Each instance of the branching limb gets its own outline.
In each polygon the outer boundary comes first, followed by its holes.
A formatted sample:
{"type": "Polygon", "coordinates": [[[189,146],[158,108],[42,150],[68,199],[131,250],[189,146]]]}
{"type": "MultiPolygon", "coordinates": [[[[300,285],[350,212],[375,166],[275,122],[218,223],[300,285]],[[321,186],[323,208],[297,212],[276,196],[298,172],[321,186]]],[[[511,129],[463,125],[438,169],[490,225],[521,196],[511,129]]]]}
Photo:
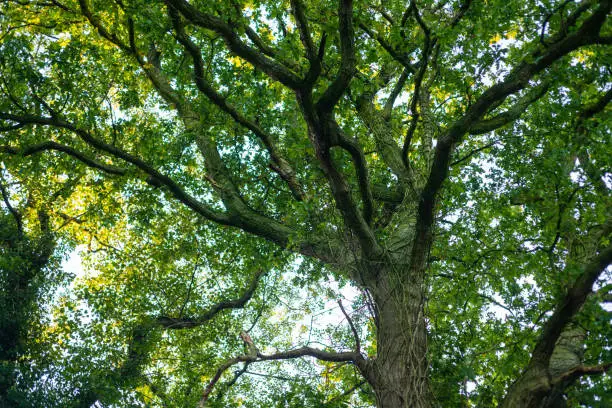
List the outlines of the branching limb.
{"type": "Polygon", "coordinates": [[[487,89],[459,120],[453,123],[437,143],[432,166],[429,176],[421,194],[419,205],[415,239],[413,247],[411,264],[413,269],[420,270],[426,263],[425,249],[431,239],[431,228],[434,220],[435,202],[438,193],[448,174],[451,155],[455,144],[459,142],[474,124],[479,121],[492,105],[525,88],[532,77],[547,68],[552,64],[569,53],[585,45],[591,44],[596,40],[612,6],[609,1],[603,1],[577,30],[567,35],[559,34],[559,39],[546,49],[539,49],[512,70],[505,80],[487,89]]]}
{"type": "MultiPolygon", "coordinates": [[[[374,99],[375,94],[387,83],[381,81],[383,85],[369,83],[370,87],[364,92],[356,98],[355,103],[356,112],[359,117],[372,134],[376,146],[376,150],[382,160],[396,177],[404,188],[411,186],[412,182],[412,173],[411,169],[406,167],[402,159],[402,152],[395,139],[399,131],[394,127],[393,123],[386,118],[383,110],[382,112],[375,106],[374,99]]],[[[401,92],[399,80],[394,88],[394,92],[401,92]]],[[[387,101],[390,116],[392,108],[392,102],[387,101]]]]}
{"type": "Polygon", "coordinates": [[[364,218],[367,224],[371,223],[373,215],[373,201],[372,194],[365,157],[359,144],[349,139],[340,133],[339,140],[339,146],[346,150],[351,155],[355,168],[362,201],[364,218]]]}
{"type": "Polygon", "coordinates": [[[385,104],[383,111],[383,116],[384,120],[388,121],[390,119],[393,108],[395,101],[399,95],[402,91],[405,84],[410,73],[408,69],[404,68],[392,90],[385,104]]]}
{"type": "Polygon", "coordinates": [[[313,357],[320,360],[331,362],[357,362],[365,359],[359,353],[353,352],[344,352],[326,351],[309,347],[304,347],[296,349],[267,355],[259,352],[257,361],[266,361],[291,359],[303,357],[313,357]]]}
{"type": "Polygon", "coordinates": [[[416,3],[412,1],[410,6],[413,10],[416,19],[424,34],[424,45],[423,54],[415,77],[413,97],[410,106],[410,110],[412,118],[404,139],[402,150],[402,159],[407,168],[408,166],[408,154],[410,146],[419,118],[419,113],[417,109],[420,97],[422,82],[426,73],[432,46],[436,39],[432,40],[430,30],[422,19],[416,7],[416,3]]]}
{"type": "Polygon", "coordinates": [[[22,214],[16,209],[12,205],[10,201],[9,191],[6,187],[3,182],[3,178],[0,178],[0,192],[4,203],[7,209],[13,217],[15,221],[19,235],[23,235],[23,229],[22,214]]]}
{"type": "Polygon", "coordinates": [[[473,150],[466,154],[462,157],[454,161],[450,164],[450,166],[454,166],[463,163],[463,162],[468,160],[475,155],[484,150],[488,149],[492,147],[496,144],[501,140],[495,140],[493,141],[488,143],[480,147],[473,150]]]}
{"type": "Polygon", "coordinates": [[[213,389],[225,371],[231,367],[241,362],[245,362],[245,364],[252,362],[255,358],[251,356],[243,355],[245,356],[239,356],[228,360],[221,365],[217,370],[212,378],[209,382],[202,394],[202,396],[198,404],[198,408],[203,408],[207,406],[207,403],[211,393],[212,393],[213,389]]]}
{"type": "MultiPolygon", "coordinates": [[[[547,14],[544,21],[542,25],[540,36],[540,42],[545,45],[546,45],[544,39],[546,28],[551,17],[558,12],[563,10],[568,4],[574,1],[575,0],[566,0],[559,5],[551,12],[547,14]]],[[[588,4],[585,10],[588,9],[588,4]]]]}
{"type": "Polygon", "coordinates": [[[383,36],[377,33],[365,24],[361,23],[359,26],[369,37],[378,42],[381,46],[392,58],[403,66],[407,70],[414,75],[417,71],[417,66],[410,61],[409,52],[402,52],[393,47],[383,36]]]}
{"type": "Polygon", "coordinates": [[[272,162],[270,166],[282,179],[286,181],[296,199],[301,201],[304,197],[303,191],[296,178],[295,172],[288,162],[283,158],[273,142],[273,137],[265,131],[254,121],[247,118],[239,112],[220,94],[205,80],[205,73],[204,64],[200,50],[189,38],[186,34],[182,23],[176,10],[169,8],[169,13],[172,19],[178,41],[182,44],[192,57],[194,65],[195,82],[199,90],[209,98],[213,103],[232,117],[235,121],[251,131],[261,140],[270,155],[272,162]]]}
{"type": "Polygon", "coordinates": [[[536,346],[532,355],[532,361],[530,365],[535,364],[547,366],[558,338],[564,328],[580,309],[591,292],[593,284],[601,274],[612,262],[612,246],[609,246],[603,250],[588,264],[583,267],[582,274],[577,278],[544,326],[541,336],[536,346]]]}
{"type": "Polygon", "coordinates": [[[225,371],[231,367],[241,362],[248,364],[264,361],[284,360],[305,357],[313,357],[323,361],[336,362],[352,362],[358,365],[366,364],[364,358],[359,354],[355,352],[341,352],[325,351],[308,347],[304,347],[296,349],[267,355],[259,352],[255,355],[248,354],[235,357],[227,360],[218,368],[205,389],[199,402],[198,407],[202,408],[206,407],[208,401],[211,393],[225,371]]]}
{"type": "Polygon", "coordinates": [[[213,210],[190,195],[177,183],[172,179],[159,171],[149,164],[140,158],[129,153],[115,146],[109,144],[95,137],[86,130],[71,123],[58,118],[50,118],[31,115],[17,115],[0,112],[0,119],[30,125],[39,125],[65,129],[77,135],[89,146],[132,164],[147,175],[150,179],[149,183],[166,187],[171,194],[177,199],[200,215],[210,220],[226,225],[233,225],[228,217],[213,210]]]}
{"type": "MultiPolygon", "coordinates": [[[[553,362],[555,367],[560,367],[555,361],[554,353],[562,340],[562,336],[584,304],[588,296],[592,291],[593,284],[612,262],[612,244],[603,249],[587,264],[583,265],[582,272],[575,280],[557,304],[550,318],[545,322],[540,336],[533,351],[531,359],[523,373],[510,388],[501,405],[502,408],[509,408],[517,406],[523,406],[527,400],[533,406],[541,406],[537,403],[553,396],[554,392],[560,388],[561,391],[579,376],[588,374],[591,370],[577,364],[569,367],[564,363],[560,366],[563,370],[555,372],[551,368],[553,362]]],[[[605,365],[592,370],[594,374],[608,369],[610,365],[605,365]]],[[[578,340],[578,350],[582,350],[582,340],[578,340]]],[[[560,361],[565,361],[566,357],[561,357],[560,361]]]]}
{"type": "Polygon", "coordinates": [[[229,49],[237,55],[260,69],[273,79],[277,80],[291,89],[297,89],[301,87],[303,81],[299,76],[277,61],[253,48],[242,41],[232,26],[226,23],[220,18],[202,12],[184,0],[165,0],[166,4],[170,7],[176,10],[188,21],[200,27],[214,31],[224,39],[229,49]]]}
{"type": "Polygon", "coordinates": [[[317,50],[313,43],[307,19],[305,14],[304,5],[301,0],[290,0],[291,7],[291,11],[296,22],[296,25],[300,35],[300,39],[305,49],[307,57],[311,62],[318,60],[317,55],[317,50]]]}
{"type": "MultiPolygon", "coordinates": [[[[137,48],[133,21],[128,18],[128,45],[103,27],[98,29],[111,42],[117,41],[117,45],[135,58],[161,96],[171,105],[175,107],[187,130],[196,136],[196,143],[205,160],[206,169],[208,173],[206,177],[221,198],[229,214],[219,214],[210,210],[200,203],[195,203],[183,196],[188,206],[207,218],[224,225],[231,225],[269,240],[285,248],[291,241],[291,237],[295,235],[292,229],[251,209],[240,194],[221,156],[213,139],[202,131],[202,124],[199,115],[183,97],[173,89],[169,82],[160,71],[144,60],[137,48]]],[[[290,82],[297,88],[298,78],[286,68],[243,43],[231,27],[216,17],[201,13],[187,2],[182,0],[167,0],[168,7],[173,8],[182,14],[185,19],[199,26],[213,30],[223,37],[231,50],[274,78],[286,80],[284,84],[290,82]],[[270,69],[279,75],[270,73],[270,69]]],[[[329,243],[304,241],[296,243],[297,252],[321,259],[333,259],[329,249],[329,243]]],[[[279,172],[291,179],[291,167],[278,155],[278,165],[273,163],[279,172]]],[[[87,19],[96,26],[95,16],[87,19]]],[[[294,188],[298,193],[298,185],[292,181],[294,188]]],[[[79,0],[86,6],[85,0],[79,0]]],[[[91,12],[83,12],[92,16],[91,12]]]]}
{"type": "Polygon", "coordinates": [[[602,172],[598,167],[593,164],[591,159],[588,154],[587,147],[590,143],[588,136],[588,127],[586,126],[589,119],[602,112],[612,99],[612,89],[610,89],[595,102],[593,104],[583,107],[578,116],[575,127],[576,141],[579,145],[577,155],[581,166],[590,180],[598,191],[605,196],[610,195],[610,190],[604,181],[602,172]]]}

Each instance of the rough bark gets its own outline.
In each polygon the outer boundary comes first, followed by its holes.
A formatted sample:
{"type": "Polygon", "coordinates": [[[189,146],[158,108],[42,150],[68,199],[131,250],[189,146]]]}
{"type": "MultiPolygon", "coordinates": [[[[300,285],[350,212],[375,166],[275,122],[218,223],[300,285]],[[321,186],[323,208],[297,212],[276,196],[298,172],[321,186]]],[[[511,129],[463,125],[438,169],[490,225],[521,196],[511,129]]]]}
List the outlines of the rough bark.
{"type": "Polygon", "coordinates": [[[371,283],[368,289],[372,295],[376,310],[377,342],[376,357],[369,362],[368,372],[364,373],[375,393],[377,408],[431,407],[431,396],[428,378],[427,341],[426,324],[424,314],[424,268],[415,273],[409,270],[406,262],[399,262],[395,259],[389,259],[385,266],[376,271],[377,279],[371,283]]]}

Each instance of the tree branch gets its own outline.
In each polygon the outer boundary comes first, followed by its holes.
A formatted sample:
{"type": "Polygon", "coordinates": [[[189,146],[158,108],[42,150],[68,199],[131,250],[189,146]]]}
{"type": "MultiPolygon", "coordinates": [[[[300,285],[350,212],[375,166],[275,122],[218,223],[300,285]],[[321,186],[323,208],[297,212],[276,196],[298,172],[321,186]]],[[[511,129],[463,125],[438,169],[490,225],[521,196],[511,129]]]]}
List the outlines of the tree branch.
{"type": "Polygon", "coordinates": [[[356,353],[360,353],[361,347],[360,339],[357,331],[352,321],[352,320],[345,310],[342,304],[342,300],[338,300],[339,307],[346,318],[354,337],[355,341],[355,351],[356,353]]]}
{"type": "Polygon", "coordinates": [[[420,16],[415,1],[412,1],[410,6],[413,10],[416,19],[424,34],[424,48],[422,57],[419,63],[419,69],[416,75],[414,83],[414,91],[410,107],[411,117],[411,122],[405,136],[402,151],[402,158],[405,164],[408,168],[408,154],[413,135],[416,129],[419,117],[419,113],[417,110],[417,106],[419,102],[422,83],[427,70],[432,44],[435,40],[431,40],[429,29],[420,16]]]}
{"type": "Polygon", "coordinates": [[[92,136],[89,132],[73,124],[57,118],[50,118],[31,115],[17,115],[0,112],[0,119],[7,120],[28,125],[37,125],[50,126],[65,129],[74,133],[78,136],[88,145],[125,161],[133,165],[148,175],[151,180],[150,184],[161,185],[165,186],[174,197],[200,215],[212,221],[226,225],[234,225],[228,217],[213,210],[190,195],[171,178],[163,174],[143,160],[92,136]]]}
{"type": "Polygon", "coordinates": [[[574,368],[562,374],[557,377],[552,379],[552,384],[554,385],[563,383],[567,381],[573,382],[576,379],[586,375],[598,375],[606,373],[612,366],[611,362],[606,363],[594,366],[586,366],[582,365],[574,368]]]}
{"type": "Polygon", "coordinates": [[[325,91],[316,104],[316,109],[320,114],[323,112],[330,112],[339,100],[348,87],[351,80],[355,72],[355,66],[356,62],[354,46],[353,9],[353,0],[340,0],[338,10],[341,59],[341,63],[339,71],[336,77],[325,91]]]}
{"type": "Polygon", "coordinates": [[[605,269],[609,266],[612,261],[612,246],[609,246],[603,250],[588,264],[584,266],[582,274],[577,278],[544,326],[539,340],[532,354],[532,361],[530,365],[548,366],[548,364],[556,343],[563,329],[580,309],[591,292],[593,284],[605,269]]]}
{"type": "Polygon", "coordinates": [[[215,304],[207,310],[194,318],[174,318],[165,316],[161,316],[156,319],[157,324],[167,329],[181,329],[197,327],[209,321],[222,311],[228,309],[238,309],[243,307],[253,296],[258,286],[260,278],[265,274],[264,270],[260,269],[255,275],[247,288],[239,298],[219,302],[215,304]]]}
{"type": "Polygon", "coordinates": [[[189,38],[186,34],[178,13],[173,9],[169,8],[169,13],[172,19],[178,41],[185,47],[192,57],[194,65],[194,75],[196,84],[199,90],[204,94],[216,105],[232,117],[235,121],[251,131],[261,140],[270,155],[272,162],[270,166],[282,179],[286,181],[295,198],[300,201],[304,199],[304,193],[296,178],[295,172],[288,162],[283,158],[273,142],[272,136],[263,130],[260,126],[237,111],[234,107],[229,104],[225,98],[210,86],[205,79],[205,74],[204,65],[201,53],[199,49],[189,38]]]}
{"type": "Polygon", "coordinates": [[[302,84],[303,80],[286,67],[275,60],[251,47],[244,43],[232,27],[219,18],[202,12],[189,3],[185,0],[165,0],[167,5],[175,9],[188,21],[200,27],[214,31],[224,39],[229,49],[237,55],[260,69],[272,78],[293,89],[298,89],[302,84]]]}
{"type": "Polygon", "coordinates": [[[407,70],[411,73],[415,74],[417,71],[417,66],[410,61],[409,52],[402,53],[402,52],[396,49],[379,34],[363,23],[360,23],[359,26],[368,36],[379,43],[382,47],[392,58],[403,66],[407,70]]]}
{"type": "Polygon", "coordinates": [[[435,202],[438,192],[447,176],[453,148],[469,130],[489,109],[492,105],[519,91],[525,87],[533,76],[542,71],[561,58],[584,45],[593,44],[598,36],[599,31],[604,23],[611,7],[610,1],[604,1],[582,24],[577,30],[569,34],[559,34],[559,40],[547,48],[537,50],[512,70],[505,80],[487,89],[459,120],[453,123],[437,143],[431,171],[421,194],[419,205],[415,239],[412,252],[411,269],[421,269],[425,264],[426,258],[424,248],[428,246],[431,239],[431,227],[433,223],[435,202]]]}
{"type": "Polygon", "coordinates": [[[495,140],[471,151],[462,157],[454,161],[450,164],[451,167],[459,164],[469,159],[476,154],[493,146],[499,142],[501,140],[495,140]]]}
{"type": "Polygon", "coordinates": [[[307,19],[304,10],[304,6],[301,0],[290,0],[291,7],[291,11],[294,17],[301,41],[305,49],[308,60],[312,62],[317,61],[317,50],[314,45],[311,35],[307,19]]]}
{"type": "Polygon", "coordinates": [[[360,354],[353,352],[339,352],[325,351],[308,347],[302,347],[302,348],[266,355],[259,352],[255,355],[248,354],[235,357],[227,360],[219,367],[205,389],[199,402],[198,407],[202,408],[206,407],[209,398],[215,386],[225,371],[234,365],[243,362],[250,364],[255,362],[281,360],[293,359],[303,357],[313,357],[323,361],[336,362],[350,362],[364,364],[365,361],[360,354]]]}
{"type": "Polygon", "coordinates": [[[373,215],[373,202],[372,193],[369,180],[368,172],[364,155],[359,145],[345,136],[341,134],[339,136],[339,146],[346,150],[351,155],[357,175],[358,184],[360,190],[363,207],[363,215],[366,223],[370,225],[373,215]]]}
{"type": "Polygon", "coordinates": [[[21,235],[23,234],[23,230],[22,215],[18,210],[13,207],[10,201],[9,193],[3,182],[3,178],[0,178],[0,192],[2,196],[3,201],[7,209],[13,217],[15,221],[17,228],[18,234],[21,235]]]}
{"type": "Polygon", "coordinates": [[[405,84],[410,73],[408,69],[404,68],[392,90],[385,104],[383,111],[383,116],[384,120],[388,121],[390,119],[393,108],[395,101],[399,95],[402,91],[405,84]]]}
{"type": "Polygon", "coordinates": [[[472,125],[469,130],[469,134],[476,135],[490,132],[514,121],[520,117],[526,110],[528,106],[529,106],[546,94],[550,86],[549,82],[545,82],[534,88],[524,96],[513,103],[512,107],[505,111],[488,119],[484,119],[477,122],[472,125]]]}
{"type": "MultiPolygon", "coordinates": [[[[103,27],[98,29],[107,34],[107,38],[112,42],[117,41],[119,46],[136,59],[162,98],[177,110],[187,130],[197,135],[196,143],[205,160],[206,168],[208,172],[207,177],[220,196],[229,213],[223,215],[210,211],[205,211],[206,207],[199,203],[194,203],[184,197],[190,207],[207,218],[224,225],[231,225],[274,242],[284,248],[288,246],[294,233],[292,229],[266,216],[253,211],[244,201],[234,183],[218,151],[214,140],[202,132],[200,117],[187,101],[172,88],[169,82],[158,69],[144,61],[137,49],[133,20],[128,19],[128,28],[129,46],[122,42],[115,36],[109,34],[103,27]]],[[[242,57],[247,57],[254,53],[261,56],[258,52],[242,43],[231,27],[217,18],[200,12],[184,0],[167,0],[168,7],[177,9],[187,20],[199,26],[213,30],[225,38],[229,48],[242,57]]],[[[329,243],[301,241],[296,243],[297,252],[328,261],[334,259],[329,250],[329,243]]],[[[281,78],[288,79],[284,73],[289,72],[286,68],[266,57],[262,60],[247,60],[259,68],[275,69],[279,66],[281,78]],[[267,67],[267,61],[274,65],[267,67]]],[[[279,156],[278,170],[290,178],[290,166],[279,156]]],[[[95,18],[89,21],[96,27],[95,18]]]]}
{"type": "MultiPolygon", "coordinates": [[[[124,175],[127,173],[127,169],[102,163],[88,157],[83,153],[69,146],[52,141],[46,141],[35,145],[25,147],[20,149],[8,146],[0,146],[0,152],[4,152],[25,157],[45,151],[53,150],[68,154],[88,166],[113,175],[124,175]]],[[[26,126],[28,124],[23,123],[22,126],[26,126]]]]}
{"type": "Polygon", "coordinates": [[[266,361],[292,359],[303,357],[313,357],[320,360],[331,362],[356,362],[359,360],[364,360],[363,356],[355,352],[344,352],[326,351],[308,347],[302,347],[302,348],[266,355],[259,352],[257,361],[266,361]]]}

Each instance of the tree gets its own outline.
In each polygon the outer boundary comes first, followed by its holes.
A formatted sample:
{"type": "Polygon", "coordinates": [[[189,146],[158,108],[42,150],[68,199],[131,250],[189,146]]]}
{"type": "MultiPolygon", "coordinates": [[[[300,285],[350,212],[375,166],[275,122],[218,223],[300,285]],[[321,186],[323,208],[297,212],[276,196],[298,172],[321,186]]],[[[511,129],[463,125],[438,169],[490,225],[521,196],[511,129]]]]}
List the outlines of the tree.
{"type": "MultiPolygon", "coordinates": [[[[283,394],[287,404],[297,393],[311,406],[341,404],[362,388],[353,401],[384,407],[477,406],[526,407],[596,405],[610,389],[609,380],[598,376],[610,367],[609,331],[602,302],[610,297],[605,275],[612,258],[610,231],[609,85],[610,1],[423,1],[399,2],[307,1],[61,1],[3,1],[2,11],[0,126],[3,164],[14,172],[47,177],[50,190],[59,179],[82,174],[74,200],[52,215],[55,224],[70,227],[72,242],[87,245],[90,265],[99,272],[76,289],[93,313],[73,344],[72,359],[81,359],[82,375],[65,374],[81,407],[140,398],[168,405],[230,406],[245,398],[267,405],[275,403],[241,380],[252,364],[312,357],[338,376],[334,390],[295,380],[283,394]],[[340,305],[347,329],[331,337],[342,350],[308,344],[287,350],[273,336],[291,334],[290,314],[276,320],[270,299],[298,298],[310,292],[312,305],[339,294],[336,285],[349,285],[357,294],[350,310],[340,305]],[[98,338],[89,360],[81,344],[88,338],[98,338]],[[507,310],[507,317],[495,317],[494,310],[507,310]],[[163,362],[172,356],[184,362],[163,362]]],[[[85,312],[74,298],[66,298],[58,313],[77,327],[85,312]]]]}
{"type": "Polygon", "coordinates": [[[50,207],[61,202],[63,196],[69,195],[71,183],[66,183],[54,194],[49,202],[41,202],[41,197],[34,191],[27,189],[31,184],[3,171],[0,181],[0,192],[3,204],[1,214],[2,220],[0,234],[0,359],[0,405],[5,406],[23,406],[28,394],[18,384],[19,373],[23,375],[31,374],[27,367],[23,367],[23,355],[34,351],[28,338],[37,337],[46,319],[42,316],[39,298],[49,293],[66,278],[59,267],[57,242],[51,230],[49,213],[50,207]],[[6,182],[6,174],[11,182],[6,182]],[[13,199],[21,199],[18,203],[13,199]]]}

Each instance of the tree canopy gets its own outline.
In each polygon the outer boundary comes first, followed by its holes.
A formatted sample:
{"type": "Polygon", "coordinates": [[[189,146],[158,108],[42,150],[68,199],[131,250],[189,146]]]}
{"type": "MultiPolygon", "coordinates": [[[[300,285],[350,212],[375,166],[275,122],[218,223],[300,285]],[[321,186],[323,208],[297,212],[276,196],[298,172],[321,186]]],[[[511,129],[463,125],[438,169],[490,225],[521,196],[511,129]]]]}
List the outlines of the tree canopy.
{"type": "Polygon", "coordinates": [[[11,407],[419,407],[604,407],[612,396],[612,381],[605,373],[612,364],[611,296],[612,228],[610,116],[612,30],[609,0],[410,0],[252,0],[2,0],[0,10],[0,405],[11,407]],[[75,275],[66,271],[67,258],[83,260],[75,275]]]}

